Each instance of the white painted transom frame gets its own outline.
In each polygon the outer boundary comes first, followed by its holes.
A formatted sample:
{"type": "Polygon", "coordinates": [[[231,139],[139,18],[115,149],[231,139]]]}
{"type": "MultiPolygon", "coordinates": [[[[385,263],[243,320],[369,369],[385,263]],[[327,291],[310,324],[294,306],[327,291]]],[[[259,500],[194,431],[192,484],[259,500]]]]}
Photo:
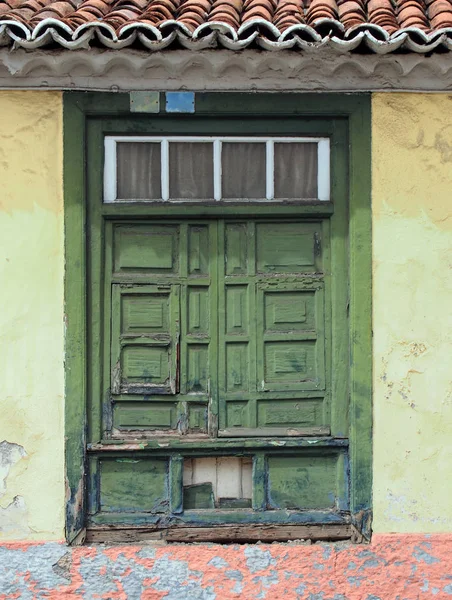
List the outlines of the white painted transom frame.
{"type": "MultiPolygon", "coordinates": [[[[270,201],[297,200],[330,201],[330,138],[308,137],[267,137],[261,136],[248,137],[231,136],[225,137],[199,136],[106,136],[104,140],[104,203],[126,202],[169,202],[187,201],[187,198],[172,197],[170,191],[170,143],[195,143],[212,144],[213,194],[211,200],[216,201],[224,200],[245,202],[254,201],[270,201]],[[158,144],[160,149],[159,183],[160,187],[160,198],[122,198],[118,196],[118,143],[139,143],[158,144]],[[237,197],[238,198],[224,197],[223,190],[224,185],[222,156],[224,144],[228,143],[241,144],[265,144],[265,196],[257,198],[237,197]],[[275,144],[317,144],[316,157],[317,161],[316,186],[317,192],[316,197],[308,198],[301,196],[297,197],[295,193],[289,198],[275,196],[275,144]]],[[[247,167],[252,169],[253,165],[247,167]]]]}

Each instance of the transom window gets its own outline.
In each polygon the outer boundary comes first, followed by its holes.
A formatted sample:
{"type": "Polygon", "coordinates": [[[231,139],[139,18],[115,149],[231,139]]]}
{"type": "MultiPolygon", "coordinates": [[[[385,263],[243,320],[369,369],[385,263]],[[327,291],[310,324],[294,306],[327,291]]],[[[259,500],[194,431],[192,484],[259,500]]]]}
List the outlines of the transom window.
{"type": "Polygon", "coordinates": [[[161,137],[106,136],[105,143],[104,202],[183,201],[199,202],[220,201],[330,201],[330,147],[328,138],[298,137],[161,137]]]}

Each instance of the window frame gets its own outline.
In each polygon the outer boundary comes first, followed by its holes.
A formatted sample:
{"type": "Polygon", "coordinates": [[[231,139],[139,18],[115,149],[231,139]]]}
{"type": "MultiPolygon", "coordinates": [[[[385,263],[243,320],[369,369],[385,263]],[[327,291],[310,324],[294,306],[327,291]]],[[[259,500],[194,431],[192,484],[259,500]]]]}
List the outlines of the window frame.
{"type": "MultiPolygon", "coordinates": [[[[371,430],[372,426],[371,302],[370,119],[370,94],[343,95],[246,93],[196,93],[196,113],[184,118],[193,120],[196,116],[247,117],[322,117],[336,119],[345,123],[350,141],[348,158],[349,194],[349,286],[350,383],[350,512],[356,540],[369,539],[371,534],[372,464],[371,430]]],[[[86,284],[86,182],[85,163],[87,119],[114,116],[131,117],[129,94],[64,92],[64,174],[65,196],[65,255],[66,263],[65,286],[66,336],[65,368],[66,374],[66,472],[68,489],[66,509],[66,538],[69,543],[77,543],[83,536],[86,514],[85,474],[86,470],[87,368],[86,300],[88,292],[86,284]]],[[[332,211],[330,203],[318,202],[303,206],[281,206],[281,214],[325,215],[332,211]]],[[[143,206],[143,214],[165,215],[169,205],[152,206],[143,206]]],[[[204,207],[202,213],[215,214],[224,209],[224,205],[204,207]]],[[[234,205],[234,215],[247,215],[250,207],[234,205]]],[[[184,214],[200,214],[199,206],[184,206],[184,214]]],[[[266,209],[271,216],[275,205],[267,205],[266,209]]]]}
{"type": "MultiPolygon", "coordinates": [[[[189,199],[170,198],[169,189],[169,156],[168,145],[172,142],[195,143],[211,142],[213,146],[213,201],[234,202],[238,199],[222,197],[222,167],[221,160],[223,143],[253,143],[266,145],[266,198],[253,198],[249,202],[281,202],[287,199],[275,197],[274,145],[280,143],[317,143],[317,199],[302,198],[307,203],[313,200],[325,202],[330,201],[330,139],[326,137],[271,136],[165,136],[107,135],[104,140],[104,186],[103,203],[131,203],[142,202],[148,204],[152,202],[189,202],[189,199]],[[122,143],[161,143],[161,183],[162,197],[154,199],[119,198],[117,190],[118,186],[117,171],[117,142],[122,143]]],[[[293,197],[287,201],[296,201],[293,197]]]]}

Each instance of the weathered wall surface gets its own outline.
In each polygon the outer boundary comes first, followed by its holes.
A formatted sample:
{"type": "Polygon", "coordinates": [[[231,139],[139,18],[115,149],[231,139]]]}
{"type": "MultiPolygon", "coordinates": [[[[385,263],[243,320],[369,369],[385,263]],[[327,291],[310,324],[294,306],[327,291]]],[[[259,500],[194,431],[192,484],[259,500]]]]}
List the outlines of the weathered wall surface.
{"type": "Polygon", "coordinates": [[[64,440],[63,419],[64,415],[63,252],[62,135],[62,98],[59,92],[0,92],[0,99],[0,280],[1,284],[0,345],[1,384],[0,389],[0,540],[15,539],[63,539],[64,486],[63,456],[64,440]]]}
{"type": "Polygon", "coordinates": [[[452,532],[452,505],[447,487],[452,463],[452,307],[452,97],[447,95],[400,94],[378,94],[373,96],[372,157],[373,247],[374,419],[374,532],[452,532]]]}
{"type": "Polygon", "coordinates": [[[308,598],[312,600],[412,600],[416,598],[448,598],[452,593],[452,506],[447,489],[452,458],[452,390],[450,360],[452,345],[452,205],[452,97],[441,95],[376,94],[372,102],[373,192],[374,467],[374,536],[370,547],[345,544],[229,546],[214,545],[153,547],[69,548],[50,540],[62,540],[64,527],[63,424],[64,393],[62,133],[62,102],[60,93],[1,92],[0,97],[0,167],[2,187],[0,197],[0,273],[2,304],[0,315],[1,412],[0,427],[0,598],[137,598],[149,599],[308,598]],[[6,540],[26,540],[22,544],[7,546],[6,540]],[[34,545],[31,541],[44,540],[50,543],[34,545]]]}
{"type": "Polygon", "coordinates": [[[261,545],[174,545],[166,547],[134,546],[83,548],[68,548],[61,544],[27,545],[0,548],[0,599],[50,598],[57,600],[76,597],[88,600],[229,600],[236,599],[311,600],[444,600],[452,596],[451,536],[399,536],[383,535],[376,538],[370,547],[347,544],[325,544],[305,545],[283,544],[261,545]]]}

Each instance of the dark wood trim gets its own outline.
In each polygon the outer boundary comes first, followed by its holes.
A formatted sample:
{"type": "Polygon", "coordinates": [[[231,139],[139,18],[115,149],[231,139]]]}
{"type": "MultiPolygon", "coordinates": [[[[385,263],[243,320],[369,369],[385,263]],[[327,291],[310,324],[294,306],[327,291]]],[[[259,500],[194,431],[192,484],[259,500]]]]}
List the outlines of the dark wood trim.
{"type": "Polygon", "coordinates": [[[86,538],[86,543],[135,543],[145,541],[181,542],[190,543],[194,542],[229,543],[281,542],[296,541],[328,541],[351,540],[353,533],[353,527],[349,524],[333,525],[217,525],[213,527],[198,527],[176,526],[170,528],[144,527],[91,527],[87,529],[86,538]]]}

